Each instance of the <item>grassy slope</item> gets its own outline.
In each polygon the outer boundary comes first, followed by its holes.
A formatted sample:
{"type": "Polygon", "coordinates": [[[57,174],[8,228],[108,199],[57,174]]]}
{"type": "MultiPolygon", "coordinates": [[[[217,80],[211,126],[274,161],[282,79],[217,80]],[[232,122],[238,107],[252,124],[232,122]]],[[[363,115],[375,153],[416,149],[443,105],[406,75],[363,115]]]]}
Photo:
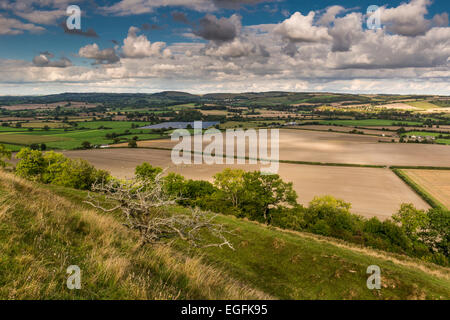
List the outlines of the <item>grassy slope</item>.
{"type": "Polygon", "coordinates": [[[0,298],[118,298],[169,299],[174,298],[211,299],[256,298],[306,299],[381,299],[450,298],[449,270],[410,259],[359,248],[310,235],[286,232],[229,217],[219,216],[219,220],[233,228],[236,234],[232,240],[237,250],[211,248],[201,252],[189,251],[180,244],[175,248],[153,247],[139,247],[136,235],[121,225],[120,218],[114,215],[101,214],[79,203],[86,194],[74,190],[56,187],[41,187],[1,172],[0,182],[0,298]],[[65,288],[66,275],[64,270],[71,264],[79,265],[82,270],[82,291],[70,291],[65,288]],[[383,288],[379,291],[371,291],[366,288],[366,267],[372,264],[381,266],[383,288]]]}
{"type": "Polygon", "coordinates": [[[102,215],[30,183],[0,172],[0,299],[197,299],[219,299],[228,298],[241,299],[250,298],[254,299],[270,297],[257,290],[251,289],[201,262],[199,258],[184,257],[170,249],[162,247],[152,248],[140,246],[137,237],[112,216],[102,215]],[[69,291],[66,287],[66,268],[70,265],[79,265],[82,271],[82,290],[69,291]]]}

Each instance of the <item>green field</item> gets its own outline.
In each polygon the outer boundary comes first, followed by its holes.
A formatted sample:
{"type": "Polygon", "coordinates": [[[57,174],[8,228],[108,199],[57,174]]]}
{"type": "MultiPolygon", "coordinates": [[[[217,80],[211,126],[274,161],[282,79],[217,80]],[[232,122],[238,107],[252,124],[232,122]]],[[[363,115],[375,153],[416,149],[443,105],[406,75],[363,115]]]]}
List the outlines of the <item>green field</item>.
{"type": "Polygon", "coordinates": [[[0,126],[0,133],[7,132],[27,132],[27,129],[23,128],[6,127],[0,126]]]}
{"type": "Polygon", "coordinates": [[[427,110],[430,109],[435,109],[440,107],[436,105],[426,101],[417,101],[415,102],[407,102],[408,105],[421,109],[427,110]]]}
{"type": "Polygon", "coordinates": [[[35,135],[31,134],[7,133],[0,134],[0,143],[12,144],[23,145],[27,145],[35,143],[40,143],[59,142],[66,141],[69,139],[58,135],[35,135]]]}
{"type": "MultiPolygon", "coordinates": [[[[0,218],[0,299],[340,299],[450,299],[450,281],[448,277],[448,269],[405,257],[348,245],[343,242],[308,234],[286,232],[232,217],[219,215],[217,220],[235,233],[228,237],[235,247],[235,252],[228,248],[188,249],[183,243],[177,242],[171,247],[139,245],[138,234],[124,227],[122,217],[116,212],[105,214],[89,208],[83,202],[87,193],[65,188],[40,185],[18,179],[9,174],[0,172],[0,202],[4,206],[0,218]],[[79,265],[83,273],[82,290],[68,290],[65,286],[67,265],[79,265]],[[367,277],[366,269],[371,265],[380,266],[382,274],[382,290],[369,290],[366,285],[367,277]]],[[[186,210],[178,207],[172,207],[168,210],[186,210]]]]}
{"type": "Polygon", "coordinates": [[[60,128],[52,128],[48,130],[37,129],[32,131],[21,129],[5,131],[0,131],[0,143],[7,145],[19,145],[24,146],[36,143],[45,143],[48,148],[61,149],[65,150],[79,148],[84,141],[88,141],[93,145],[109,144],[113,143],[112,139],[107,139],[105,136],[112,133],[121,134],[126,130],[130,130],[128,134],[119,136],[122,142],[132,139],[135,135],[141,140],[150,140],[160,138],[161,134],[156,134],[150,133],[150,130],[140,129],[130,129],[133,123],[144,127],[146,123],[123,121],[92,121],[90,122],[81,122],[76,130],[65,131],[60,128]],[[107,129],[98,129],[102,126],[107,129]]]}
{"type": "Polygon", "coordinates": [[[21,150],[24,146],[20,145],[16,145],[3,143],[1,144],[3,145],[9,150],[13,152],[16,152],[21,150]]]}
{"type": "Polygon", "coordinates": [[[195,108],[195,103],[192,103],[188,104],[183,104],[172,106],[169,108],[174,111],[178,111],[182,110],[191,109],[195,108]]]}
{"type": "MultiPolygon", "coordinates": [[[[404,134],[403,136],[432,136],[437,137],[441,135],[446,136],[450,136],[450,134],[448,134],[444,133],[444,134],[433,132],[426,132],[416,131],[412,131],[404,134]]],[[[450,145],[450,139],[436,139],[435,142],[438,143],[443,144],[450,145]]]]}
{"type": "Polygon", "coordinates": [[[436,139],[436,142],[440,144],[450,145],[450,139],[436,139]]]}

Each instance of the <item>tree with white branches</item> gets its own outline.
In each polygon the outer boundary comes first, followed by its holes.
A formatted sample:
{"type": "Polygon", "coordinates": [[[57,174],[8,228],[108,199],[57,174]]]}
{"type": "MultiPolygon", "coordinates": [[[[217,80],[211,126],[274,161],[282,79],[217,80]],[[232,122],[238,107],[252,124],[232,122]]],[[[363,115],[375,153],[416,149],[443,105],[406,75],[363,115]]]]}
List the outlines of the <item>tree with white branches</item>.
{"type": "Polygon", "coordinates": [[[96,183],[92,186],[91,191],[105,195],[101,201],[90,193],[85,203],[105,212],[112,212],[118,210],[125,215],[126,226],[140,233],[143,244],[155,244],[178,239],[185,241],[194,247],[204,248],[209,247],[228,247],[235,250],[225,235],[231,233],[224,225],[215,223],[216,215],[212,215],[197,209],[192,209],[188,212],[170,209],[179,199],[170,198],[164,191],[164,184],[163,171],[153,179],[149,180],[136,179],[124,181],[120,181],[113,179],[96,183]]]}

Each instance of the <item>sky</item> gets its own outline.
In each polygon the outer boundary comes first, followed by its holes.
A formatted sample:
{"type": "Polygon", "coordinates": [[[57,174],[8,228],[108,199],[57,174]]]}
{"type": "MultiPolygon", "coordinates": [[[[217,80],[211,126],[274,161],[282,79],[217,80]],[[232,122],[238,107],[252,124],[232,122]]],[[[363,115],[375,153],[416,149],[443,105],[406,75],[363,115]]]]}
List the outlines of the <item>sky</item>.
{"type": "Polygon", "coordinates": [[[119,0],[113,1],[73,0],[0,0],[0,95],[38,95],[68,92],[107,92],[148,93],[171,90],[200,94],[216,92],[251,92],[274,91],[408,94],[433,94],[450,95],[450,28],[449,24],[450,0],[407,0],[403,1],[357,0],[338,1],[328,0],[119,0]],[[66,12],[69,5],[77,5],[81,10],[80,29],[71,29],[76,20],[66,12]],[[378,5],[377,13],[368,13],[368,6],[378,5]]]}

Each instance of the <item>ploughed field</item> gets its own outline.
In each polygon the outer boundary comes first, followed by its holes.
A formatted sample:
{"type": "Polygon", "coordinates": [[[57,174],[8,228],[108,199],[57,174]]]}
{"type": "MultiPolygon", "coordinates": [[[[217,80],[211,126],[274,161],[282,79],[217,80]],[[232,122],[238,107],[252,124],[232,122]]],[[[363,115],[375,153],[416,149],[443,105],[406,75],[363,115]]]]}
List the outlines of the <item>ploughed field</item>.
{"type": "MultiPolygon", "coordinates": [[[[329,132],[324,132],[289,129],[282,129],[280,132],[280,160],[333,163],[372,165],[401,166],[450,166],[450,148],[444,145],[408,144],[388,143],[393,138],[386,138],[364,135],[358,135],[329,132]],[[380,143],[379,140],[385,141],[387,143],[380,143]]],[[[153,141],[142,141],[138,142],[138,147],[172,148],[179,142],[168,140],[155,140],[153,141]]],[[[207,144],[208,143],[204,143],[204,148],[207,144]]]]}
{"type": "MultiPolygon", "coordinates": [[[[302,204],[307,204],[314,196],[331,195],[352,203],[352,212],[369,217],[376,216],[382,219],[389,217],[399,209],[401,203],[413,203],[417,208],[425,209],[429,207],[420,197],[389,169],[377,168],[343,167],[307,165],[280,163],[279,175],[286,181],[292,182],[302,204]]],[[[260,165],[184,165],[176,166],[171,162],[171,151],[150,149],[112,148],[114,149],[69,151],[64,153],[69,157],[86,159],[98,168],[109,170],[114,176],[122,178],[131,178],[134,174],[135,167],[144,162],[148,162],[155,166],[166,168],[170,171],[178,173],[190,179],[205,180],[212,180],[213,175],[228,167],[247,170],[258,170],[260,165]]]]}
{"type": "Polygon", "coordinates": [[[347,163],[377,165],[400,166],[450,166],[450,147],[439,145],[400,144],[392,143],[378,143],[379,137],[356,135],[346,135],[338,133],[314,132],[299,130],[284,130],[280,132],[280,159],[287,160],[318,161],[332,163],[347,163]]]}
{"type": "MultiPolygon", "coordinates": [[[[279,174],[283,179],[294,183],[294,187],[298,194],[300,203],[307,204],[314,196],[331,195],[352,203],[352,212],[369,217],[374,216],[385,219],[397,211],[402,203],[412,203],[421,210],[429,208],[428,204],[388,168],[324,166],[294,163],[280,163],[279,174]]],[[[380,137],[289,129],[281,129],[280,134],[280,160],[286,160],[302,162],[320,162],[327,163],[396,166],[450,166],[450,147],[437,145],[378,143],[380,137]]],[[[145,148],[114,148],[103,150],[69,151],[65,155],[76,158],[80,156],[100,168],[109,170],[113,175],[123,178],[131,178],[134,174],[134,168],[144,162],[165,168],[191,179],[212,180],[213,175],[227,167],[249,170],[258,170],[260,165],[187,165],[175,166],[171,159],[171,151],[151,148],[172,149],[179,141],[155,140],[153,141],[139,141],[138,145],[145,148]]],[[[203,147],[210,143],[204,142],[203,147]]]]}

